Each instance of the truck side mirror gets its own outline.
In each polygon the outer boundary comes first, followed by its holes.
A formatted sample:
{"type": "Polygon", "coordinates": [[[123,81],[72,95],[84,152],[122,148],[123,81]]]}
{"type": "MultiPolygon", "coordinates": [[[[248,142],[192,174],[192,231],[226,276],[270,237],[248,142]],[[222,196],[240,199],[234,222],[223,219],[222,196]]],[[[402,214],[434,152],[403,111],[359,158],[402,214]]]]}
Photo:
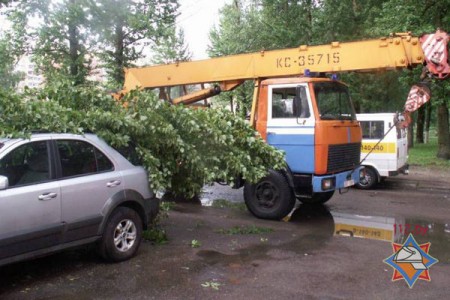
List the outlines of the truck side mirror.
{"type": "Polygon", "coordinates": [[[0,176],[0,190],[4,190],[8,188],[9,184],[9,181],[7,177],[5,176],[0,176]]]}

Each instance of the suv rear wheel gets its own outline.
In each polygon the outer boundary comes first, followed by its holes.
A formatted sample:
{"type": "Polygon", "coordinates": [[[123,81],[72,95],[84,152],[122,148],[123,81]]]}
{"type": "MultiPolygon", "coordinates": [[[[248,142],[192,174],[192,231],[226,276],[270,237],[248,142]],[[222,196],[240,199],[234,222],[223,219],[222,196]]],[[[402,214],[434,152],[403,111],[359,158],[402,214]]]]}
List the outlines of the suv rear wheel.
{"type": "Polygon", "coordinates": [[[104,259],[117,262],[126,260],[134,256],[140,244],[142,237],[142,222],[141,218],[136,211],[126,207],[119,207],[114,210],[108,220],[99,245],[99,253],[104,259]]]}

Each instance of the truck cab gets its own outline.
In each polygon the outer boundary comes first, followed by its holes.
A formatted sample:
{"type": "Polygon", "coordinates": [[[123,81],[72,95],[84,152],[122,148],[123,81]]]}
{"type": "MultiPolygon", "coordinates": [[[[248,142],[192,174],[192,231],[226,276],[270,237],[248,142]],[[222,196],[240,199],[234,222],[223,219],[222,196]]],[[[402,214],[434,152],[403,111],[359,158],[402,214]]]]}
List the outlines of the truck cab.
{"type": "Polygon", "coordinates": [[[365,176],[355,185],[359,188],[364,189],[370,189],[375,187],[382,180],[387,177],[394,176],[400,174],[408,174],[408,151],[407,134],[406,129],[394,127],[390,131],[390,127],[394,126],[396,115],[395,113],[367,113],[365,114],[357,114],[357,118],[361,125],[362,131],[362,135],[361,156],[362,164],[365,168],[365,176]]]}
{"type": "Polygon", "coordinates": [[[346,188],[359,182],[359,168],[361,131],[349,95],[347,86],[341,82],[325,78],[299,77],[268,79],[261,82],[257,110],[255,118],[257,132],[271,145],[285,152],[286,162],[286,171],[281,171],[280,181],[285,177],[292,194],[287,193],[286,198],[292,197],[293,201],[284,200],[280,202],[289,203],[285,208],[275,209],[277,199],[270,198],[282,197],[275,184],[268,183],[280,172],[272,172],[263,180],[255,184],[246,184],[244,194],[248,208],[258,217],[269,218],[278,218],[287,214],[297,199],[305,203],[323,203],[329,200],[333,195],[335,190],[346,188]],[[273,211],[273,216],[268,212],[273,211]]]}

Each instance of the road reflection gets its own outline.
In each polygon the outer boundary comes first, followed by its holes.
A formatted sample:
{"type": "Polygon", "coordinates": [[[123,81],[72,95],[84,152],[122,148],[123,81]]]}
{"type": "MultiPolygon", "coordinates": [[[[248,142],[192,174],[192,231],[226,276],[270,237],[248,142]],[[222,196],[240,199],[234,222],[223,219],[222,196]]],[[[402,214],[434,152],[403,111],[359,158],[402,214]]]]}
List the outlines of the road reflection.
{"type": "Polygon", "coordinates": [[[402,244],[411,233],[418,243],[431,243],[431,253],[442,262],[450,262],[450,222],[441,222],[434,220],[427,220],[416,218],[405,218],[401,216],[393,217],[361,215],[341,212],[330,211],[326,205],[309,205],[301,204],[290,213],[283,221],[301,224],[303,228],[310,230],[319,237],[341,236],[376,240],[402,244]]]}

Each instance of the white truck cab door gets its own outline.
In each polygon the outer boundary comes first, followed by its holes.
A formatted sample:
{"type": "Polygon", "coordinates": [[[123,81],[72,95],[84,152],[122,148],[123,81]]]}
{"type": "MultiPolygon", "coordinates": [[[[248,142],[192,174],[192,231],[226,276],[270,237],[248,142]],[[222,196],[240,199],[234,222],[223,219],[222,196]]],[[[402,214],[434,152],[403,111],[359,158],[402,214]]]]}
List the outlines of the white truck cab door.
{"type": "Polygon", "coordinates": [[[269,86],[268,105],[267,136],[267,142],[277,148],[285,151],[288,164],[293,172],[304,173],[314,173],[314,159],[302,159],[305,155],[309,158],[314,158],[314,133],[315,121],[311,99],[307,84],[286,84],[284,85],[275,85],[269,86]]]}

